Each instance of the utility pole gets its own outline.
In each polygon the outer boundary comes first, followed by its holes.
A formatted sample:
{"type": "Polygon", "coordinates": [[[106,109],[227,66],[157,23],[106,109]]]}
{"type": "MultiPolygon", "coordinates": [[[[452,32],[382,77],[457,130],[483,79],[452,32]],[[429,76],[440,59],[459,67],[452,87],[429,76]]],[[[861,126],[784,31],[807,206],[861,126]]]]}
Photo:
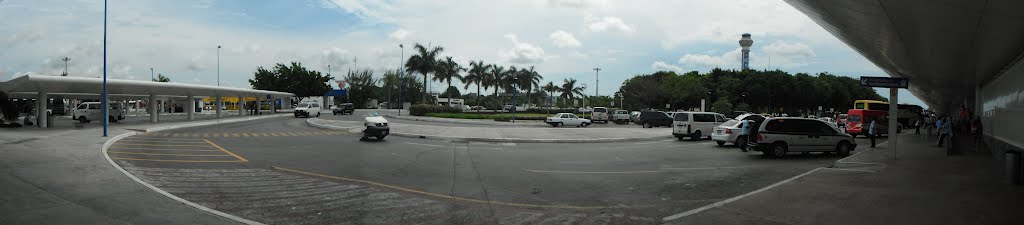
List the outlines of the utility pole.
{"type": "Polygon", "coordinates": [[[68,61],[72,60],[68,57],[64,57],[60,60],[64,61],[65,65],[64,72],[62,75],[62,76],[66,76],[68,75],[68,71],[67,69],[68,65],[68,61]]]}
{"type": "Polygon", "coordinates": [[[217,86],[220,86],[220,54],[219,54],[221,47],[219,44],[217,47],[217,86]]]}
{"type": "Polygon", "coordinates": [[[154,70],[151,66],[150,70],[151,68],[151,81],[156,81],[155,78],[154,74],[154,70]]]}
{"type": "Polygon", "coordinates": [[[401,116],[401,111],[403,107],[404,109],[404,104],[402,101],[402,95],[403,83],[402,79],[404,71],[404,66],[402,66],[402,64],[404,60],[404,46],[403,44],[399,44],[399,46],[401,50],[401,54],[400,58],[398,80],[399,84],[398,97],[398,102],[399,106],[398,111],[398,115],[396,116],[401,116]]]}
{"type": "Polygon", "coordinates": [[[599,93],[599,71],[602,69],[598,68],[594,68],[593,70],[595,70],[595,96],[599,96],[598,91],[599,93]]]}

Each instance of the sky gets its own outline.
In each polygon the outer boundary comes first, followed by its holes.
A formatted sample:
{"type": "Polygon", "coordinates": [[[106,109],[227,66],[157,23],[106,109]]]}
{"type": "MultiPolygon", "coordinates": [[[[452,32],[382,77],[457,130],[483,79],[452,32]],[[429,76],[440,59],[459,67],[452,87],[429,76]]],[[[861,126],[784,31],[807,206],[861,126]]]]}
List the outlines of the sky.
{"type": "MultiPolygon", "coordinates": [[[[807,17],[781,0],[742,0],[728,1],[706,0],[591,0],[425,1],[403,0],[362,1],[352,0],[217,0],[173,1],[109,0],[107,23],[107,73],[109,78],[149,80],[152,71],[168,77],[174,82],[217,85],[219,72],[221,86],[249,88],[248,81],[258,67],[271,68],[277,63],[299,62],[308,68],[330,73],[337,78],[350,69],[373,69],[378,77],[386,70],[396,70],[413,52],[413,44],[444,47],[444,54],[467,68],[470,60],[506,66],[533,67],[544,77],[543,82],[575,78],[586,87],[585,94],[612,95],[625,80],[635,75],[664,70],[705,72],[713,68],[738,69],[740,50],[738,43],[741,34],[750,32],[754,41],[750,55],[751,69],[778,69],[792,73],[816,73],[825,71],[851,77],[888,75],[807,17]]],[[[0,0],[0,82],[27,74],[60,75],[65,67],[64,57],[68,57],[67,69],[70,76],[102,77],[103,73],[103,1],[93,0],[0,0]]],[[[919,99],[901,89],[899,102],[923,105],[919,99]]],[[[432,90],[442,90],[446,84],[432,82],[432,90]]],[[[876,89],[883,96],[888,96],[887,90],[876,89]]],[[[456,80],[452,85],[464,87],[456,80]]]]}

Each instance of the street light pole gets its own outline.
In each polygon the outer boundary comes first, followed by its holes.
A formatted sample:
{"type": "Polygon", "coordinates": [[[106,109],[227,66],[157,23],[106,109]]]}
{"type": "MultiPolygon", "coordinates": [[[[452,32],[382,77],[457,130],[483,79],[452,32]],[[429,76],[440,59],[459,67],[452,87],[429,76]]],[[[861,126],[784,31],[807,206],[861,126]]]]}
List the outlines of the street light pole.
{"type": "Polygon", "coordinates": [[[154,74],[154,70],[151,66],[150,70],[151,68],[151,81],[156,81],[155,78],[154,74]]]}
{"type": "Polygon", "coordinates": [[[64,73],[63,72],[62,76],[66,76],[68,75],[68,71],[67,69],[68,65],[68,61],[72,60],[68,57],[63,57],[61,60],[65,62],[65,66],[64,73]]]}
{"type": "Polygon", "coordinates": [[[398,115],[396,116],[401,116],[401,111],[403,107],[404,109],[404,105],[402,101],[402,91],[403,83],[402,79],[404,71],[404,66],[403,68],[402,63],[404,60],[404,46],[403,44],[399,44],[399,46],[401,50],[400,62],[399,66],[400,66],[399,70],[398,79],[399,86],[398,95],[398,101],[399,105],[398,110],[398,115]]]}
{"type": "MultiPolygon", "coordinates": [[[[103,118],[102,116],[103,124],[103,137],[108,137],[109,113],[109,108],[107,88],[107,50],[106,46],[107,40],[107,0],[104,0],[104,13],[103,48],[103,81],[102,100],[103,118]]],[[[44,109],[38,109],[41,110],[46,110],[44,109]]]]}
{"type": "Polygon", "coordinates": [[[220,86],[220,54],[219,54],[221,47],[219,44],[217,47],[217,86],[220,86]]]}
{"type": "Polygon", "coordinates": [[[598,91],[599,93],[599,71],[602,69],[598,68],[594,68],[593,70],[595,70],[595,96],[599,96],[598,91]]]}

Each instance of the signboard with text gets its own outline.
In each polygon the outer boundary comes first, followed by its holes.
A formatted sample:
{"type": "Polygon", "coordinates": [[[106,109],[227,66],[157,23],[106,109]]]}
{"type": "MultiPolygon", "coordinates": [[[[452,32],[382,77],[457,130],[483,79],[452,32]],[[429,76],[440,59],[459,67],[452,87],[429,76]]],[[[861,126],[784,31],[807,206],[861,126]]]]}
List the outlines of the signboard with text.
{"type": "Polygon", "coordinates": [[[909,78],[902,78],[880,77],[860,77],[860,85],[866,87],[892,88],[908,88],[909,84],[909,78]]]}

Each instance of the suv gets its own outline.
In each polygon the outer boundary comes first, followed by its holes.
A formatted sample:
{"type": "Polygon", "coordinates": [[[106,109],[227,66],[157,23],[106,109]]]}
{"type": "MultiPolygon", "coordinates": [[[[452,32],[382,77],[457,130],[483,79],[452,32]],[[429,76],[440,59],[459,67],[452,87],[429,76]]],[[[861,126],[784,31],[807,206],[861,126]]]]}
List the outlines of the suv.
{"type": "Polygon", "coordinates": [[[775,157],[783,157],[789,152],[836,152],[841,155],[849,155],[857,145],[852,135],[843,133],[836,127],[826,122],[814,119],[790,117],[777,117],[775,118],[768,118],[759,123],[755,132],[751,134],[754,139],[749,145],[750,148],[775,157]]]}
{"type": "Polygon", "coordinates": [[[605,107],[594,107],[592,112],[591,119],[591,120],[595,122],[600,121],[607,123],[609,119],[608,109],[605,107]]]}
{"type": "Polygon", "coordinates": [[[644,111],[639,114],[637,121],[637,123],[641,125],[646,128],[650,128],[658,126],[672,126],[672,119],[666,113],[658,111],[644,111]]]}
{"type": "Polygon", "coordinates": [[[352,114],[354,110],[354,106],[353,103],[342,103],[332,109],[332,113],[335,115],[339,114],[339,113],[343,115],[346,114],[352,114]]]}
{"type": "Polygon", "coordinates": [[[687,137],[691,138],[693,140],[698,140],[704,137],[708,137],[710,138],[714,128],[727,121],[724,115],[718,113],[708,112],[678,112],[674,114],[673,129],[673,135],[680,140],[682,140],[687,137]]]}
{"type": "Polygon", "coordinates": [[[299,116],[308,117],[315,115],[316,117],[320,117],[320,104],[317,102],[300,102],[294,110],[294,118],[298,118],[299,116]]]}
{"type": "MultiPolygon", "coordinates": [[[[101,107],[102,103],[100,102],[85,102],[78,105],[74,112],[75,119],[82,123],[87,123],[93,120],[97,120],[101,118],[103,111],[101,107]]],[[[112,122],[116,122],[124,119],[124,111],[122,111],[122,106],[118,103],[108,102],[108,119],[112,122]]]]}

